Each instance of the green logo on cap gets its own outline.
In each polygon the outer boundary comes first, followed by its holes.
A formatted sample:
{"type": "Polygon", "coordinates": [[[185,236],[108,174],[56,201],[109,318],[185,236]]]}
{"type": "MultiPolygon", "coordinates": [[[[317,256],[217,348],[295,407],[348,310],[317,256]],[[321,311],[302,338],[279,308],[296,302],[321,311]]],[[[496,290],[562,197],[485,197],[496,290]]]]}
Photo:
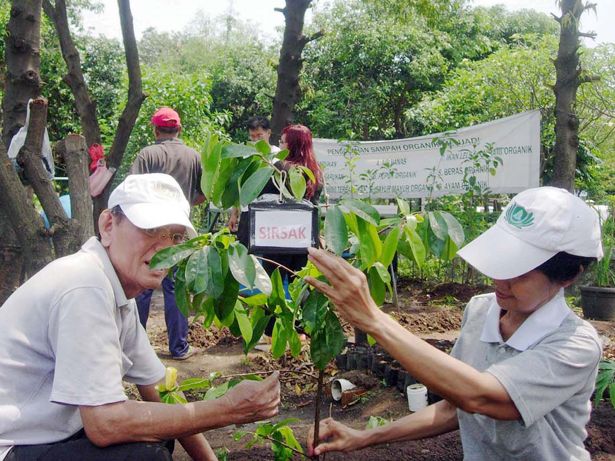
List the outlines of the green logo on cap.
{"type": "Polygon", "coordinates": [[[506,219],[511,225],[516,227],[520,229],[526,227],[531,226],[534,220],[534,216],[532,212],[528,212],[524,207],[520,206],[513,202],[509,207],[506,213],[506,219]]]}

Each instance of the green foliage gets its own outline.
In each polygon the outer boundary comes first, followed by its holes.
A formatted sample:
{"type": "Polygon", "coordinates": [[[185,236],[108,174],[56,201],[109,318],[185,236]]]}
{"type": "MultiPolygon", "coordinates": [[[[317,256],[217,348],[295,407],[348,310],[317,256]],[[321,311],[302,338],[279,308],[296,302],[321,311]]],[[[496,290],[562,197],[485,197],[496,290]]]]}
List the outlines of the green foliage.
{"type": "Polygon", "coordinates": [[[610,210],[610,216],[602,223],[602,243],[604,256],[601,260],[594,263],[590,266],[588,273],[588,281],[591,286],[604,287],[615,287],[615,270],[613,267],[613,254],[615,250],[615,219],[613,216],[613,210],[610,210]]]}
{"type": "Polygon", "coordinates": [[[222,127],[228,120],[228,115],[211,110],[211,81],[206,75],[194,73],[182,73],[170,69],[143,67],[143,92],[148,95],[142,106],[123,159],[119,178],[123,178],[132,164],[137,153],[144,147],[154,142],[153,130],[150,120],[154,112],[162,106],[172,107],[178,112],[182,120],[182,132],[181,137],[186,144],[197,147],[206,142],[207,133],[215,133],[219,136],[223,136],[222,127]]]}
{"type": "Polygon", "coordinates": [[[385,418],[383,418],[379,416],[370,416],[366,425],[365,429],[372,429],[378,427],[384,426],[390,423],[390,421],[385,418]]]}
{"type": "Polygon", "coordinates": [[[267,423],[258,423],[255,432],[243,431],[238,431],[233,434],[234,441],[238,441],[247,435],[252,435],[252,439],[247,442],[246,448],[250,448],[256,445],[261,445],[267,441],[271,443],[271,447],[276,461],[284,461],[292,459],[294,454],[303,454],[303,449],[301,445],[297,440],[289,424],[300,421],[295,418],[288,418],[276,423],[265,422],[267,423]]]}
{"type": "Polygon", "coordinates": [[[615,408],[615,360],[602,360],[599,365],[599,369],[596,381],[596,387],[594,397],[594,406],[598,406],[603,399],[604,394],[608,389],[611,405],[615,408]]]}

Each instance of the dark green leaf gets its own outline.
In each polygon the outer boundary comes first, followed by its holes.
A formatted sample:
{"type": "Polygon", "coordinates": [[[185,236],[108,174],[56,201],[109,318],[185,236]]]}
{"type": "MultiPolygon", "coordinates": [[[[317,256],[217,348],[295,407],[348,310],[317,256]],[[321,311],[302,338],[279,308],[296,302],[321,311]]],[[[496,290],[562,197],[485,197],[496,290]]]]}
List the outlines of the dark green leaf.
{"type": "Polygon", "coordinates": [[[188,257],[199,248],[188,242],[174,246],[168,247],[154,254],[150,262],[150,269],[168,269],[175,265],[180,261],[188,257]]]}
{"type": "Polygon", "coordinates": [[[214,300],[214,306],[217,318],[222,322],[225,319],[233,312],[239,291],[239,283],[234,278],[230,272],[229,273],[224,280],[222,294],[214,300]]]}
{"type": "Polygon", "coordinates": [[[340,205],[344,207],[366,221],[376,226],[380,223],[380,216],[378,211],[373,207],[359,200],[355,199],[347,199],[341,201],[340,205]]]}
{"type": "Polygon", "coordinates": [[[254,146],[258,152],[262,154],[267,155],[269,154],[271,150],[271,146],[264,140],[260,140],[256,142],[254,146]]]}
{"type": "Polygon", "coordinates": [[[235,317],[237,321],[240,331],[245,343],[249,343],[252,339],[253,332],[251,323],[243,307],[238,300],[235,309],[235,317]]]}
{"type": "Polygon", "coordinates": [[[380,262],[387,268],[392,262],[396,252],[398,243],[401,233],[401,227],[394,227],[388,234],[385,239],[383,246],[382,253],[380,257],[380,262]]]}
{"type": "Polygon", "coordinates": [[[368,272],[367,277],[370,293],[375,303],[380,307],[384,302],[386,294],[386,290],[385,285],[381,277],[375,267],[371,267],[368,272]]]}
{"type": "Polygon", "coordinates": [[[225,145],[222,149],[222,158],[224,159],[240,157],[247,157],[256,154],[257,150],[255,146],[230,143],[225,145]]]}
{"type": "Polygon", "coordinates": [[[357,222],[359,234],[359,242],[361,265],[365,268],[374,264],[378,259],[382,251],[382,243],[379,237],[376,226],[359,218],[357,222]]]}
{"type": "Polygon", "coordinates": [[[327,211],[325,217],[325,239],[328,249],[332,250],[334,253],[341,256],[344,250],[348,245],[348,231],[344,217],[339,207],[332,205],[327,211]]]}
{"type": "Polygon", "coordinates": [[[271,352],[274,359],[280,358],[284,353],[286,349],[287,340],[288,336],[286,329],[284,328],[282,320],[279,318],[277,318],[273,328],[272,339],[271,352]]]}
{"type": "Polygon", "coordinates": [[[183,315],[187,318],[190,314],[190,309],[189,296],[186,290],[186,286],[184,281],[180,279],[176,278],[175,281],[175,298],[178,308],[183,315]]]}
{"type": "Polygon", "coordinates": [[[305,194],[306,188],[306,181],[301,169],[297,167],[294,167],[289,170],[289,177],[291,190],[295,199],[298,200],[302,200],[305,194]]]}
{"type": "Polygon", "coordinates": [[[247,179],[241,187],[240,196],[240,203],[244,206],[252,202],[262,191],[273,172],[273,170],[269,167],[265,167],[258,170],[247,179]]]}

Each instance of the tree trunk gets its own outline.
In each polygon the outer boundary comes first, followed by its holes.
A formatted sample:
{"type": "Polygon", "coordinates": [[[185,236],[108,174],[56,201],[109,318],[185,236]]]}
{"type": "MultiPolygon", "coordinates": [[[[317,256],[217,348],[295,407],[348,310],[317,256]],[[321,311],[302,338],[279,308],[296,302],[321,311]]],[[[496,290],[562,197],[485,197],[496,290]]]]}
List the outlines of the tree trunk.
{"type": "Polygon", "coordinates": [[[285,28],[277,73],[278,77],[272,112],[272,133],[271,140],[272,144],[278,144],[282,129],[293,120],[293,112],[300,95],[299,76],[303,62],[301,58],[302,51],[307,43],[322,36],[322,31],[308,37],[303,34],[303,30],[305,13],[312,0],[286,0],[285,8],[275,10],[282,12],[285,18],[285,28]]]}
{"type": "Polygon", "coordinates": [[[85,242],[88,238],[94,235],[95,229],[92,214],[92,201],[89,193],[88,174],[88,157],[85,137],[74,134],[68,136],[64,141],[61,146],[67,170],[68,181],[71,201],[71,216],[79,226],[76,237],[76,241],[79,246],[85,242]]]}
{"type": "Polygon", "coordinates": [[[41,0],[14,0],[12,6],[5,39],[6,77],[5,92],[3,100],[3,112],[4,122],[2,136],[2,140],[7,150],[12,138],[25,123],[27,104],[28,100],[39,95],[41,87],[40,70],[40,40],[41,0]]]}
{"type": "MultiPolygon", "coordinates": [[[[141,106],[146,97],[142,91],[142,83],[137,44],[134,32],[133,21],[129,0],[118,0],[119,11],[129,80],[128,100],[119,120],[116,134],[107,159],[109,166],[119,169],[132,130],[135,124],[141,106]]],[[[94,221],[96,225],[100,213],[106,208],[111,189],[112,181],[109,181],[102,194],[94,199],[94,221]]]]}
{"type": "Polygon", "coordinates": [[[554,63],[556,71],[556,82],[554,89],[556,100],[555,114],[556,118],[555,129],[555,142],[553,150],[554,160],[554,173],[550,185],[567,189],[572,192],[574,188],[576,161],[579,145],[578,133],[579,123],[574,107],[578,88],[586,79],[580,77],[581,71],[578,51],[580,44],[578,38],[582,35],[579,31],[580,17],[585,9],[582,0],[561,0],[560,5],[562,12],[562,16],[556,19],[560,25],[560,40],[557,58],[554,63]]]}
{"type": "Polygon", "coordinates": [[[81,62],[79,53],[75,46],[70,32],[65,0],[55,0],[55,8],[52,4],[50,0],[43,0],[43,9],[54,25],[59,39],[62,55],[67,66],[68,72],[64,77],[65,81],[69,86],[75,99],[75,105],[80,117],[80,123],[88,147],[95,143],[100,144],[101,140],[100,129],[96,114],[96,102],[91,99],[87,85],[81,69],[81,62]]]}
{"type": "Polygon", "coordinates": [[[0,217],[0,263],[3,267],[0,271],[0,304],[6,299],[25,277],[37,271],[53,259],[53,250],[50,239],[45,235],[42,220],[32,204],[31,196],[22,185],[6,152],[11,139],[25,123],[28,100],[40,95],[40,28],[41,0],[17,0],[13,2],[5,40],[6,79],[4,96],[2,101],[4,120],[0,150],[0,217]]]}

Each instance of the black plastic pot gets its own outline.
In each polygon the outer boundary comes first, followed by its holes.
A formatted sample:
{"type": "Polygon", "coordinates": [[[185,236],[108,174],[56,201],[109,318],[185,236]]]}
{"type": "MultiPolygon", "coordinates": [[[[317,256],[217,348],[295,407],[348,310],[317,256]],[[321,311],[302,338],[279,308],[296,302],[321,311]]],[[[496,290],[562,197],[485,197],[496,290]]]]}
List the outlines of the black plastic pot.
{"type": "Polygon", "coordinates": [[[385,367],[384,379],[387,385],[391,387],[396,386],[398,380],[398,376],[400,371],[400,367],[395,364],[390,364],[385,367]]]}
{"type": "Polygon", "coordinates": [[[608,287],[580,286],[581,298],[581,306],[585,318],[589,319],[609,321],[615,321],[615,288],[608,287]]]}
{"type": "Polygon", "coordinates": [[[335,361],[336,365],[339,370],[346,370],[347,368],[347,353],[342,353],[344,354],[340,354],[335,357],[335,361]]]}

